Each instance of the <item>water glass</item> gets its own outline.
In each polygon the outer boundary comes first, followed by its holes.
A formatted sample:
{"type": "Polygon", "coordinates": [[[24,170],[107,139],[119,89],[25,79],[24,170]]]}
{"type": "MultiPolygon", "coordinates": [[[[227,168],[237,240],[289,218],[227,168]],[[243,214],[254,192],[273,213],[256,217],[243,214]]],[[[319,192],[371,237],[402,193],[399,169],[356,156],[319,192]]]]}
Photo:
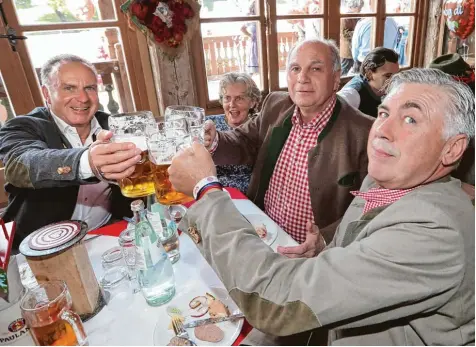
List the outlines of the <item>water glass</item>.
{"type": "Polygon", "coordinates": [[[129,227],[120,233],[119,238],[119,243],[125,263],[129,271],[129,276],[132,280],[136,278],[136,269],[135,265],[136,259],[136,250],[134,241],[135,237],[134,230],[134,225],[127,226],[129,227]]]}
{"type": "Polygon", "coordinates": [[[102,254],[102,265],[105,270],[116,267],[123,267],[125,264],[122,251],[120,247],[114,247],[109,249],[102,254]]]}
{"type": "Polygon", "coordinates": [[[132,303],[132,288],[127,269],[123,267],[115,267],[107,270],[104,274],[100,281],[102,287],[104,291],[107,304],[109,306],[113,309],[115,308],[122,309],[122,310],[127,307],[132,303]]]}

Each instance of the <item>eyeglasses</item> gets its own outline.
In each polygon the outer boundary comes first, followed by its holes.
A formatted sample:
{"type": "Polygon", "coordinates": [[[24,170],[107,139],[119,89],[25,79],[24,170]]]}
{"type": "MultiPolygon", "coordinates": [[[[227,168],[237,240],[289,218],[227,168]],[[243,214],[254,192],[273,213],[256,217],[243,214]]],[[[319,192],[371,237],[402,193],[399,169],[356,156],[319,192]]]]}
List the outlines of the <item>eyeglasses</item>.
{"type": "Polygon", "coordinates": [[[237,104],[241,104],[249,100],[249,97],[247,96],[242,96],[244,95],[234,97],[226,95],[224,96],[223,97],[223,102],[227,104],[232,102],[233,101],[237,104]]]}

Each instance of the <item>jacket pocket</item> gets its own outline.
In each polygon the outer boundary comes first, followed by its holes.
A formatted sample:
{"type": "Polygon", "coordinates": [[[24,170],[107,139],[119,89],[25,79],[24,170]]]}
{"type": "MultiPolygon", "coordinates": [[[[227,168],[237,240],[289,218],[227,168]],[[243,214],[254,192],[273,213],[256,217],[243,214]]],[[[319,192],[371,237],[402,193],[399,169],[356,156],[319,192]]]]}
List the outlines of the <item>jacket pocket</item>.
{"type": "Polygon", "coordinates": [[[338,185],[342,186],[343,187],[351,187],[357,185],[359,178],[359,173],[357,172],[350,172],[352,173],[348,173],[338,179],[338,185]]]}

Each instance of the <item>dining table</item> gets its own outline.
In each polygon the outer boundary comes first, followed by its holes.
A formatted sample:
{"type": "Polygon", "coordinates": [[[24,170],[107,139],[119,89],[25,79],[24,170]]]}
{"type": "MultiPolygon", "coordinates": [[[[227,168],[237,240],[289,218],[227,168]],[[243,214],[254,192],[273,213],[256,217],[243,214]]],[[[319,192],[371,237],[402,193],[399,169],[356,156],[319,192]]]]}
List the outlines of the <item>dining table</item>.
{"type": "MultiPolygon", "coordinates": [[[[154,345],[167,343],[161,335],[165,334],[170,318],[167,312],[167,304],[156,307],[149,306],[139,291],[128,296],[126,300],[112,300],[95,315],[84,323],[88,339],[89,345],[154,345]]],[[[219,278],[203,257],[190,237],[184,233],[179,233],[180,251],[180,259],[173,265],[176,284],[176,293],[169,305],[173,305],[180,301],[188,301],[192,293],[204,293],[212,288],[228,293],[219,278]]],[[[89,232],[87,236],[83,239],[95,274],[99,283],[105,271],[102,264],[101,257],[104,252],[110,248],[119,246],[118,237],[122,231],[128,227],[128,222],[123,220],[89,232]]],[[[298,244],[259,208],[236,188],[225,188],[239,211],[245,216],[261,216],[267,221],[268,227],[278,232],[269,246],[276,252],[277,246],[294,246],[298,244]]],[[[252,328],[244,319],[239,322],[233,334],[227,337],[230,345],[239,345],[252,328]]],[[[21,344],[28,345],[31,339],[21,339],[21,344]]],[[[26,267],[26,261],[19,258],[19,263],[26,267]]],[[[193,202],[186,205],[189,207],[193,202]]]]}

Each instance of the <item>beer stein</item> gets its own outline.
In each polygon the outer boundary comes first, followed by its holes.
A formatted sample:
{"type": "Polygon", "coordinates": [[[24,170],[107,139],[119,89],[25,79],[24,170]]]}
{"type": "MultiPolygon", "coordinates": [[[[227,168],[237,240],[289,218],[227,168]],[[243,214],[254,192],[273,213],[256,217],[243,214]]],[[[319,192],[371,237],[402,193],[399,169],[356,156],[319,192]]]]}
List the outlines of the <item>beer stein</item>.
{"type": "Polygon", "coordinates": [[[167,128],[167,135],[175,137],[190,135],[191,140],[197,140],[202,144],[204,140],[204,132],[205,112],[203,108],[191,106],[182,106],[176,105],[167,107],[165,113],[165,124],[167,128]]]}
{"type": "Polygon", "coordinates": [[[141,159],[136,165],[135,170],[130,177],[122,179],[117,182],[120,187],[122,194],[127,197],[132,198],[144,197],[154,193],[154,177],[153,179],[154,168],[149,159],[146,141],[146,129],[149,127],[154,127],[156,122],[152,112],[148,111],[142,111],[138,112],[118,114],[109,116],[109,129],[114,134],[111,141],[116,143],[125,142],[131,142],[135,144],[137,148],[142,149],[141,159]]]}
{"type": "Polygon", "coordinates": [[[179,192],[175,191],[169,179],[168,170],[173,157],[178,151],[191,145],[191,138],[189,133],[181,119],[170,122],[158,122],[153,132],[149,130],[147,141],[148,152],[150,160],[154,167],[154,178],[156,198],[158,202],[164,205],[169,205],[182,204],[193,200],[193,198],[179,192]]]}
{"type": "Polygon", "coordinates": [[[83,346],[88,344],[87,338],[84,327],[78,314],[72,310],[72,299],[65,282],[61,281],[51,281],[43,283],[27,292],[23,298],[20,304],[22,315],[30,329],[31,334],[36,344],[40,346],[51,346],[55,345],[72,346],[83,346]]]}

